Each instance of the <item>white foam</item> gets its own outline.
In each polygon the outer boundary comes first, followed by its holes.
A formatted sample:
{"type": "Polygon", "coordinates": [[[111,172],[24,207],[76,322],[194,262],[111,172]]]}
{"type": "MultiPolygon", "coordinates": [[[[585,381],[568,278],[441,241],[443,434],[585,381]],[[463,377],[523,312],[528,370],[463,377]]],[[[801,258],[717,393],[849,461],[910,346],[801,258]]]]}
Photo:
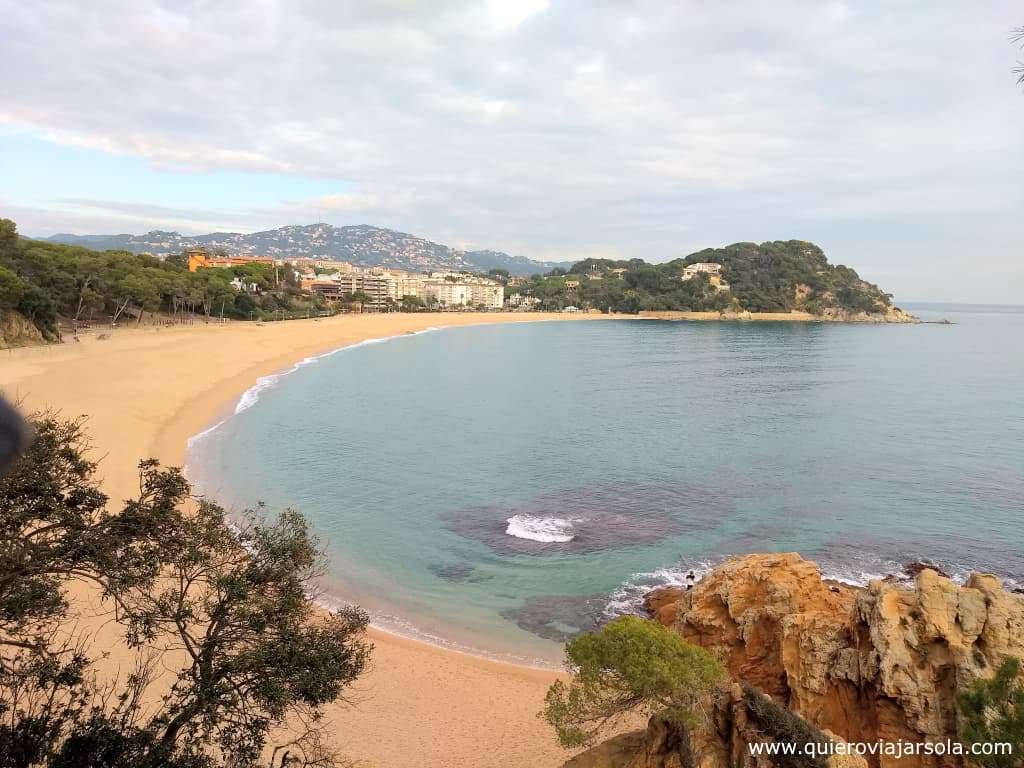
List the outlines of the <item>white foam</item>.
{"type": "MultiPolygon", "coordinates": [[[[233,410],[233,415],[237,415],[252,407],[259,401],[261,393],[276,386],[283,378],[305,367],[316,363],[323,359],[344,351],[414,335],[418,335],[439,330],[441,327],[432,326],[421,330],[384,337],[368,339],[352,344],[339,347],[317,355],[307,357],[282,372],[265,376],[259,377],[255,384],[242,393],[233,410]]],[[[190,448],[226,423],[229,419],[224,419],[188,439],[186,447],[190,448]]]]}
{"type": "Polygon", "coordinates": [[[659,587],[672,586],[692,586],[702,579],[719,563],[706,560],[689,563],[685,563],[648,572],[642,572],[634,574],[616,590],[610,594],[603,612],[608,619],[623,615],[643,615],[643,599],[651,591],[659,587]]]}
{"type": "Polygon", "coordinates": [[[572,526],[580,520],[551,517],[541,517],[523,514],[519,514],[507,519],[508,524],[505,533],[513,537],[547,543],[566,543],[571,541],[576,537],[572,526]]]}

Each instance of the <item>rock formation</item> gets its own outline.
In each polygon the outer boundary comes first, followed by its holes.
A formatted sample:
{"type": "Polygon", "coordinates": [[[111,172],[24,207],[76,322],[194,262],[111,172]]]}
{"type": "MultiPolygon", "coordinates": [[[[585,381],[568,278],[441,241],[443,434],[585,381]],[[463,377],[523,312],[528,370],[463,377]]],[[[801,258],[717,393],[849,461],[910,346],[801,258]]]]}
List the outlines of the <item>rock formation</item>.
{"type": "MultiPolygon", "coordinates": [[[[1008,656],[1024,657],[1024,597],[1005,591],[997,577],[974,574],[961,586],[929,569],[922,569],[910,584],[876,580],[862,588],[823,580],[817,566],[795,554],[750,555],[725,562],[689,591],[668,587],[648,595],[647,608],[657,620],[678,630],[686,638],[718,653],[735,679],[753,685],[818,728],[825,729],[850,742],[898,741],[939,742],[958,739],[956,695],[976,677],[988,675],[1008,656]]],[[[959,761],[922,756],[901,760],[903,766],[957,765],[959,761]]],[[[884,768],[896,762],[884,756],[877,760],[884,768]]]]}
{"type": "Polygon", "coordinates": [[[44,339],[42,334],[33,323],[19,313],[12,311],[0,311],[0,349],[39,344],[43,343],[44,339]]]}

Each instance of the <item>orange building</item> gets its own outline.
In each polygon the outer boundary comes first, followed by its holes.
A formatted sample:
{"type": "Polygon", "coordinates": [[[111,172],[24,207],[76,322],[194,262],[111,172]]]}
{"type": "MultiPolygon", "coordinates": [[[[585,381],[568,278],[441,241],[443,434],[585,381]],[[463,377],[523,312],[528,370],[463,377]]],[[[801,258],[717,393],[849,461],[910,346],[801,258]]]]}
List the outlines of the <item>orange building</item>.
{"type": "Polygon", "coordinates": [[[275,260],[271,257],[251,256],[211,256],[204,250],[195,249],[186,251],[189,272],[194,272],[202,268],[225,268],[253,263],[259,263],[273,265],[275,260]]]}

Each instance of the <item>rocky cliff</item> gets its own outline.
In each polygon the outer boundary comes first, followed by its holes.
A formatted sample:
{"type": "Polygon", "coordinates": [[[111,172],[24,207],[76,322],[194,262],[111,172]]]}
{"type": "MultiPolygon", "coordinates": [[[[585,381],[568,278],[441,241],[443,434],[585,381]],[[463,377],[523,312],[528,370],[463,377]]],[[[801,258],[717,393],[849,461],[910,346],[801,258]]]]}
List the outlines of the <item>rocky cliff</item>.
{"type": "Polygon", "coordinates": [[[19,313],[12,311],[0,311],[0,349],[41,344],[44,340],[43,336],[33,323],[19,313]]]}
{"type": "MultiPolygon", "coordinates": [[[[649,594],[646,607],[658,621],[676,628],[684,637],[718,653],[735,679],[753,685],[815,726],[850,742],[898,741],[935,742],[958,739],[956,695],[976,677],[991,674],[1006,656],[1024,657],[1024,596],[1007,592],[993,575],[974,574],[962,586],[930,569],[922,569],[912,582],[875,581],[862,588],[823,580],[817,566],[793,553],[741,557],[724,563],[689,591],[674,587],[649,594]]],[[[957,760],[920,756],[901,760],[900,766],[957,765],[957,760]]],[[[878,762],[885,768],[897,762],[883,756],[878,762]]]]}

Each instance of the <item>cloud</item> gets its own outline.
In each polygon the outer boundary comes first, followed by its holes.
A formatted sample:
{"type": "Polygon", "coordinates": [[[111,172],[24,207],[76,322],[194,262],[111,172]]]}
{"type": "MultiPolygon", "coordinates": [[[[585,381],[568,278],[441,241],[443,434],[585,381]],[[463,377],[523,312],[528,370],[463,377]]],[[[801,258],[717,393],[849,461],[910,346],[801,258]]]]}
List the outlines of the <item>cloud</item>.
{"type": "MultiPolygon", "coordinates": [[[[61,144],[143,159],[157,169],[187,173],[251,172],[346,180],[336,194],[242,209],[226,199],[219,211],[132,212],[76,207],[75,219],[136,229],[158,220],[195,231],[213,221],[273,227],[314,209],[339,224],[370,222],[442,240],[553,258],[614,254],[659,259],[734,240],[814,236],[830,254],[874,277],[908,254],[905,244],[873,235],[913,229],[921,240],[919,270],[960,257],[938,233],[957,214],[965,231],[983,229],[1002,253],[1009,252],[1024,199],[1021,125],[1024,101],[1010,74],[1017,54],[1005,37],[1022,20],[1010,0],[977,6],[953,2],[856,3],[785,0],[742,8],[697,2],[546,0],[375,0],[359,3],[224,0],[217,2],[111,0],[99,8],[72,0],[31,3],[0,0],[0,73],[5,83],[0,120],[61,144]]],[[[68,217],[68,203],[24,200],[0,178],[0,191],[15,205],[68,217]]],[[[132,200],[128,189],[120,201],[163,206],[160,199],[132,200]]],[[[912,280],[900,276],[897,293],[913,289],[912,280]]]]}

